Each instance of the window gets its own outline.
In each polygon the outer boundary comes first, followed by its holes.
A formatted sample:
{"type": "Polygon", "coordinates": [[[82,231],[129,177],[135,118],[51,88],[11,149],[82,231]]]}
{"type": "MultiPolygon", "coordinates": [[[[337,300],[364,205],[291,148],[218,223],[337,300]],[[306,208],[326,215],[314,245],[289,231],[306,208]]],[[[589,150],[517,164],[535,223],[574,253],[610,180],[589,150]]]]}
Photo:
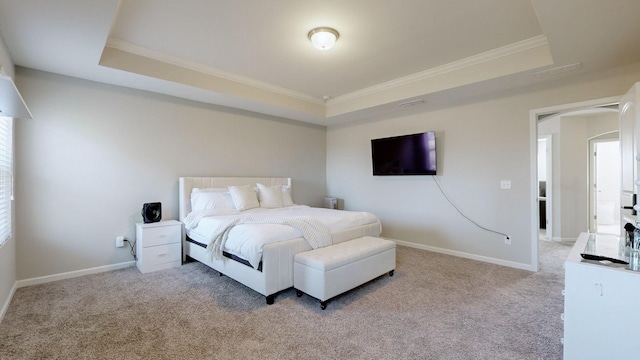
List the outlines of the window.
{"type": "Polygon", "coordinates": [[[11,237],[12,227],[12,217],[11,215],[13,191],[13,137],[12,132],[13,118],[5,117],[0,116],[0,246],[6,242],[11,237]]]}

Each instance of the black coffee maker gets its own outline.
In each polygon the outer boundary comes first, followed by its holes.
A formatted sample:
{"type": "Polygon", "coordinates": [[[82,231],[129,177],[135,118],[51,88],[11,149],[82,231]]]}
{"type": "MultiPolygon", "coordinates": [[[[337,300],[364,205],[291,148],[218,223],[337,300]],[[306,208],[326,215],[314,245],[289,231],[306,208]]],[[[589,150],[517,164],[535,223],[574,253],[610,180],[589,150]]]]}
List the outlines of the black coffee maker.
{"type": "Polygon", "coordinates": [[[624,227],[626,233],[625,240],[625,247],[628,247],[632,249],[636,249],[636,250],[640,249],[640,229],[636,228],[637,227],[630,223],[626,223],[624,227]]]}

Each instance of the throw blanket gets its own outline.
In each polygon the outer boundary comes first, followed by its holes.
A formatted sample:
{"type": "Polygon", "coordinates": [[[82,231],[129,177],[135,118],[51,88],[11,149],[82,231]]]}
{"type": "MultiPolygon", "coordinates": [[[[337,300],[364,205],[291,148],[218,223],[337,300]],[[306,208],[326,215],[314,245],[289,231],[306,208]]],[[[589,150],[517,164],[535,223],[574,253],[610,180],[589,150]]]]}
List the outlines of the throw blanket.
{"type": "Polygon", "coordinates": [[[331,245],[333,241],[332,235],[328,226],[313,218],[304,216],[286,217],[262,218],[248,216],[246,217],[238,217],[232,218],[222,223],[215,232],[213,239],[208,245],[206,250],[216,259],[220,259],[222,256],[223,249],[228,238],[230,232],[234,226],[242,224],[276,224],[287,225],[293,227],[301,232],[303,237],[309,244],[314,249],[331,245]]]}

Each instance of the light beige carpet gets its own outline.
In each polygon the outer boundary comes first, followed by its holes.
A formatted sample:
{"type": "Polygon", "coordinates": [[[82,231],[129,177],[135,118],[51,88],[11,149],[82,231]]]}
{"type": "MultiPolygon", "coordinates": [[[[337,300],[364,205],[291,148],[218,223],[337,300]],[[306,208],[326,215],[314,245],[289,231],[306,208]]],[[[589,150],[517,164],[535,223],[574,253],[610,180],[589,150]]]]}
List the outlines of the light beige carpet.
{"type": "Polygon", "coordinates": [[[318,301],[307,296],[297,297],[294,290],[287,290],[277,295],[274,305],[266,306],[264,297],[236,282],[198,263],[189,263],[179,268],[145,274],[131,268],[18,289],[0,327],[0,359],[408,359],[562,359],[562,326],[560,315],[563,311],[563,262],[569,251],[569,246],[541,242],[541,272],[534,273],[398,246],[396,276],[382,276],[329,302],[326,310],[321,310],[318,301]]]}

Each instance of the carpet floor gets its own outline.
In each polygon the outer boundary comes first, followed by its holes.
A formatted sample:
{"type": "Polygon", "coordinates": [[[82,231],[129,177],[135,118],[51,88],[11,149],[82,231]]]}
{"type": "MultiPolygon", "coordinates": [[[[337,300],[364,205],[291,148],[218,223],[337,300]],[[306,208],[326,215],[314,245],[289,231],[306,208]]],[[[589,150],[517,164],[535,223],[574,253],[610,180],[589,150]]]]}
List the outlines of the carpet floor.
{"type": "Polygon", "coordinates": [[[562,264],[570,249],[567,245],[540,241],[541,270],[535,273],[399,246],[397,250],[397,265],[394,277],[385,275],[331,300],[325,310],[321,310],[318,301],[306,295],[298,298],[293,288],[277,294],[274,305],[266,305],[263,296],[201,264],[193,262],[174,269],[142,274],[134,267],[18,289],[0,326],[0,359],[383,359],[562,359],[562,324],[564,275],[562,264]]]}

